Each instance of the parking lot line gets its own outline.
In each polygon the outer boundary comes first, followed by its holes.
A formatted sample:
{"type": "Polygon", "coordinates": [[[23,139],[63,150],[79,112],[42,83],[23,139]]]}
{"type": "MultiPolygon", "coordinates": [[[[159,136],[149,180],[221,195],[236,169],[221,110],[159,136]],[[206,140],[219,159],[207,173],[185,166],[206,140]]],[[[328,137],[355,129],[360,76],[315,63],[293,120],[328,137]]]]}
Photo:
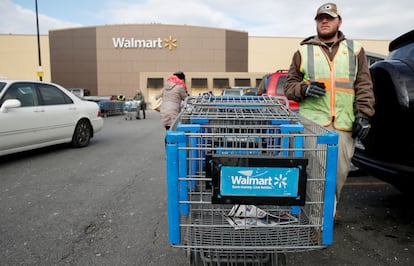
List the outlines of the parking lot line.
{"type": "Polygon", "coordinates": [[[374,181],[370,182],[364,181],[357,181],[353,182],[347,182],[346,181],[345,186],[364,186],[381,185],[389,185],[388,183],[379,181],[374,181]]]}

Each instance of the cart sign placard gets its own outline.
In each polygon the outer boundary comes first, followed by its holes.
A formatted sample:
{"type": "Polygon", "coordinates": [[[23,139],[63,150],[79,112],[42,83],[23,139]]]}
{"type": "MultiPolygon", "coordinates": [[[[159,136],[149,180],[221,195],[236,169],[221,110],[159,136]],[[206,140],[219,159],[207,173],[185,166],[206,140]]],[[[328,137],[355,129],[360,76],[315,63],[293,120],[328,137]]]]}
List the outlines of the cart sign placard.
{"type": "Polygon", "coordinates": [[[281,167],[250,167],[228,166],[223,166],[221,169],[221,177],[220,190],[222,196],[244,196],[267,197],[294,197],[298,196],[299,176],[299,168],[281,167]]]}

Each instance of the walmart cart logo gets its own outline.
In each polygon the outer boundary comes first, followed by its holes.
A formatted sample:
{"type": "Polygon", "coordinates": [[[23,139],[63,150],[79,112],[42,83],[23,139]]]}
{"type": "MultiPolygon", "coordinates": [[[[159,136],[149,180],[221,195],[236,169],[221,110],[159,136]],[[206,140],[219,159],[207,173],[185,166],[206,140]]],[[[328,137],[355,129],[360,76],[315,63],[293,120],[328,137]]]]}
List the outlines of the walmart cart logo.
{"type": "Polygon", "coordinates": [[[177,48],[177,39],[170,35],[170,36],[166,38],[146,39],[127,38],[121,37],[116,37],[112,38],[113,47],[119,49],[160,49],[165,48],[171,51],[176,48],[177,48]]]}
{"type": "Polygon", "coordinates": [[[282,175],[281,173],[279,176],[280,177],[274,177],[275,181],[274,185],[278,186],[280,188],[286,188],[287,186],[287,177],[283,176],[282,175]]]}
{"type": "Polygon", "coordinates": [[[253,167],[223,166],[221,169],[221,181],[220,183],[222,195],[228,195],[241,196],[245,195],[254,196],[297,196],[299,180],[299,168],[273,167],[253,167]]]}
{"type": "Polygon", "coordinates": [[[279,188],[286,188],[288,184],[287,183],[287,177],[280,174],[279,175],[279,176],[272,177],[267,175],[269,175],[269,171],[260,172],[256,172],[254,176],[253,177],[254,171],[252,170],[243,170],[236,172],[240,175],[231,176],[232,182],[233,184],[244,185],[263,185],[276,186],[279,188]]]}

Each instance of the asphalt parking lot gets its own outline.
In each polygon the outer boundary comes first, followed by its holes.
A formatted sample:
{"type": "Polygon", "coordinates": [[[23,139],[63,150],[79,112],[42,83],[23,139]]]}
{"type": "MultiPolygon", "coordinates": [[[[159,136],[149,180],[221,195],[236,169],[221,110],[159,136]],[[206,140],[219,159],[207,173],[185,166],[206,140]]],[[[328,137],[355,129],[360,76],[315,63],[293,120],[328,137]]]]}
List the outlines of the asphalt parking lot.
{"type": "MultiPolygon", "coordinates": [[[[95,136],[88,148],[72,149],[63,145],[0,158],[0,265],[185,265],[187,261],[185,251],[168,246],[167,232],[164,142],[164,131],[157,112],[148,111],[146,120],[125,120],[122,115],[105,118],[104,130],[95,136]]],[[[311,252],[286,254],[288,265],[414,265],[414,210],[412,197],[399,192],[390,185],[372,177],[356,172],[347,181],[339,207],[340,220],[335,226],[334,243],[325,249],[311,252]]]]}

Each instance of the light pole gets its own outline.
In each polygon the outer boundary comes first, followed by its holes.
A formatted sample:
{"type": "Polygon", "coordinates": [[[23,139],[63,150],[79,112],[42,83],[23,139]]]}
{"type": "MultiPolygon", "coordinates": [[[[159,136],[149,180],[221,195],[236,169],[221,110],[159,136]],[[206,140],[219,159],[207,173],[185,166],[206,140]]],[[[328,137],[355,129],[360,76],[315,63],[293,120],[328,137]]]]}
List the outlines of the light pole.
{"type": "Polygon", "coordinates": [[[38,69],[37,74],[39,77],[40,81],[42,81],[43,73],[42,69],[41,56],[40,42],[39,27],[38,13],[38,9],[37,0],[35,0],[36,16],[37,33],[38,51],[38,69]]]}

